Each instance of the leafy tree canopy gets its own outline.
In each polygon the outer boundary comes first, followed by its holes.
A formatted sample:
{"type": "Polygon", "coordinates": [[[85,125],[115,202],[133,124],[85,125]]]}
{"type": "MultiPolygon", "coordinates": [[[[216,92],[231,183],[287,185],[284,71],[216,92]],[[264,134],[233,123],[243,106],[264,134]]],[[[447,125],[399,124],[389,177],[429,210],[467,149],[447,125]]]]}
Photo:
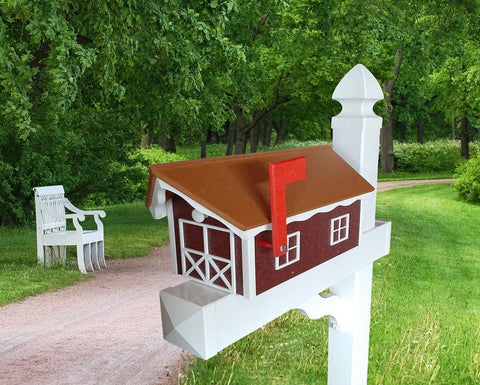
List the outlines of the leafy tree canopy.
{"type": "Polygon", "coordinates": [[[471,127],[478,126],[480,96],[477,85],[479,76],[479,1],[345,0],[204,0],[117,0],[98,2],[66,0],[1,0],[0,5],[0,159],[0,224],[18,223],[30,219],[32,211],[32,186],[62,183],[72,200],[102,198],[102,204],[137,198],[125,182],[141,183],[131,167],[131,150],[138,147],[143,134],[161,143],[196,143],[209,139],[228,141],[229,152],[245,153],[249,139],[253,152],[261,139],[267,143],[274,128],[277,132],[277,141],[291,136],[303,139],[329,138],[329,118],[341,108],[330,97],[340,78],[355,64],[361,62],[371,70],[383,86],[386,101],[376,104],[377,113],[383,114],[382,147],[386,169],[393,168],[393,139],[430,138],[446,135],[452,122],[461,122],[462,138],[468,140],[471,127]]]}

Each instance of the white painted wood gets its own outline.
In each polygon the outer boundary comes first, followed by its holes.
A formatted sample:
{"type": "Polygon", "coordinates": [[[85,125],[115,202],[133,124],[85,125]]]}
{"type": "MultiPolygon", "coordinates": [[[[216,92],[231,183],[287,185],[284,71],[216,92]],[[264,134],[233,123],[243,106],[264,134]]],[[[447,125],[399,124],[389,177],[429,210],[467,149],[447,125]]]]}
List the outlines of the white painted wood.
{"type": "Polygon", "coordinates": [[[369,338],[371,297],[372,271],[373,264],[369,264],[342,281],[335,284],[330,288],[331,293],[341,299],[344,304],[346,320],[350,321],[349,327],[343,328],[340,322],[340,328],[329,325],[328,381],[329,385],[347,384],[352,385],[367,385],[369,338]]]}
{"type": "MultiPolygon", "coordinates": [[[[376,102],[383,99],[383,91],[375,78],[365,66],[358,64],[350,70],[338,84],[332,97],[343,105],[340,114],[332,118],[333,142],[333,149],[344,159],[375,188],[375,192],[361,202],[361,218],[360,229],[362,233],[375,227],[376,191],[377,185],[379,142],[382,118],[374,113],[373,108],[376,102]]],[[[338,320],[338,325],[330,323],[329,334],[328,385],[367,385],[372,273],[373,264],[370,263],[354,271],[347,277],[334,283],[330,288],[330,292],[342,301],[342,315],[348,320],[355,320],[346,328],[342,320],[338,320]]],[[[378,238],[378,242],[390,242],[390,231],[383,240],[378,238]]]]}
{"type": "MultiPolygon", "coordinates": [[[[332,97],[342,105],[342,111],[336,116],[332,118],[333,142],[331,147],[376,189],[378,169],[378,155],[380,131],[382,124],[382,118],[374,113],[373,108],[374,104],[383,98],[383,92],[378,82],[368,69],[361,64],[356,64],[344,77],[337,86],[332,97]]],[[[362,201],[361,232],[375,226],[375,208],[376,194],[372,194],[369,198],[362,201]]]]}
{"type": "Polygon", "coordinates": [[[86,211],[76,208],[64,195],[63,185],[37,187],[34,188],[36,215],[37,249],[37,257],[39,264],[46,266],[66,262],[66,246],[72,245],[77,247],[77,261],[80,271],[85,273],[106,267],[104,255],[104,237],[103,224],[100,219],[106,216],[105,212],[101,210],[86,211]],[[93,230],[84,230],[80,224],[87,215],[92,215],[97,228],[93,230]],[[67,230],[67,220],[71,220],[75,230],[67,230]]]}
{"type": "Polygon", "coordinates": [[[175,223],[173,207],[173,203],[171,199],[166,202],[166,209],[168,221],[169,236],[170,244],[171,264],[172,274],[181,274],[178,270],[177,261],[177,249],[175,231],[175,223]]]}
{"type": "Polygon", "coordinates": [[[255,262],[255,248],[254,237],[247,239],[242,239],[242,259],[243,281],[244,296],[248,299],[253,298],[256,294],[256,285],[255,262]]]}

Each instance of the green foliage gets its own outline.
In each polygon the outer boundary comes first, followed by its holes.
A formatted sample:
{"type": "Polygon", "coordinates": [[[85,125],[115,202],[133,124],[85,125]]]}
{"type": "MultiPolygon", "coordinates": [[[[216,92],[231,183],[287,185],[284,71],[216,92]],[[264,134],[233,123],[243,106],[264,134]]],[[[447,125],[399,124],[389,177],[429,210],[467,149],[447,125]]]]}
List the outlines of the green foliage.
{"type": "MultiPolygon", "coordinates": [[[[198,159],[201,155],[199,146],[193,145],[183,145],[177,148],[177,154],[185,159],[198,159]]],[[[226,152],[226,144],[209,144],[207,147],[207,157],[214,157],[225,156],[226,152]]]]}
{"type": "Polygon", "coordinates": [[[432,107],[437,110],[442,110],[445,119],[449,122],[466,118],[473,122],[478,123],[478,111],[480,107],[479,101],[478,80],[480,73],[480,67],[478,63],[480,56],[480,48],[475,37],[480,20],[478,11],[480,4],[476,1],[455,4],[447,3],[437,9],[437,14],[441,22],[437,31],[430,31],[442,44],[432,45],[430,51],[437,64],[432,69],[429,75],[426,90],[431,95],[432,107]]]}
{"type": "Polygon", "coordinates": [[[113,185],[121,177],[115,167],[118,161],[127,161],[126,155],[138,134],[138,128],[129,119],[117,97],[103,88],[103,83],[95,81],[93,74],[104,71],[104,64],[98,60],[105,51],[101,43],[94,45],[93,40],[101,36],[93,34],[88,39],[80,35],[84,15],[77,2],[59,1],[46,2],[3,2],[0,7],[0,104],[5,107],[0,110],[2,129],[0,136],[0,161],[4,178],[0,184],[0,225],[25,222],[33,218],[32,187],[53,184],[63,184],[71,199],[79,201],[94,192],[103,190],[106,185],[113,185]]]}
{"type": "Polygon", "coordinates": [[[0,224],[22,223],[32,219],[32,186],[62,184],[72,201],[94,204],[120,202],[137,198],[129,183],[140,184],[135,173],[136,161],[128,155],[137,146],[144,130],[160,131],[179,140],[198,139],[207,127],[220,128],[229,115],[224,102],[225,98],[223,78],[208,77],[217,63],[219,71],[227,63],[232,65],[243,57],[240,49],[223,37],[223,29],[229,16],[236,8],[236,1],[213,2],[206,5],[193,1],[187,3],[175,0],[155,1],[127,1],[115,4],[55,0],[47,2],[18,2],[8,1],[0,3],[0,95],[2,130],[0,134],[0,161],[3,179],[0,185],[0,224]]]}
{"type": "Polygon", "coordinates": [[[156,146],[151,146],[151,147],[139,149],[140,150],[135,151],[132,157],[139,160],[140,163],[147,166],[152,164],[167,163],[179,161],[187,159],[180,155],[172,153],[167,152],[160,147],[156,146]]]}
{"type": "MultiPolygon", "coordinates": [[[[0,3],[0,144],[0,225],[28,222],[33,216],[31,187],[62,183],[72,201],[99,204],[126,201],[137,198],[140,183],[136,160],[129,155],[137,148],[142,134],[151,133],[152,137],[173,139],[178,143],[197,143],[213,135],[217,141],[230,126],[239,142],[245,144],[251,131],[266,121],[285,122],[285,139],[330,139],[329,119],[339,111],[339,105],[330,98],[334,88],[345,72],[358,62],[366,64],[384,87],[392,78],[392,70],[399,53],[404,59],[392,97],[397,140],[411,140],[420,126],[428,139],[444,136],[453,119],[467,117],[473,125],[478,121],[478,71],[479,45],[475,38],[480,4],[472,1],[453,6],[444,0],[439,7],[427,1],[402,1],[364,2],[349,0],[256,1],[128,0],[117,2],[81,2],[72,0],[28,1],[7,0],[0,3]]],[[[380,102],[375,108],[381,115],[386,106],[380,102]]],[[[442,167],[437,160],[432,167],[442,167]]],[[[241,153],[248,147],[239,145],[241,153]]]]}
{"type": "Polygon", "coordinates": [[[152,164],[179,161],[186,159],[181,156],[176,154],[165,152],[162,148],[155,146],[134,150],[129,153],[127,161],[123,163],[118,162],[114,165],[115,169],[115,180],[108,184],[105,184],[103,190],[94,192],[89,194],[82,200],[84,204],[91,206],[108,205],[122,203],[128,203],[145,199],[149,177],[149,170],[148,166],[152,164]]]}
{"type": "Polygon", "coordinates": [[[448,172],[453,173],[461,160],[460,153],[460,145],[459,141],[447,140],[436,140],[424,144],[412,143],[394,143],[394,149],[396,170],[416,173],[419,172],[448,172]]]}
{"type": "Polygon", "coordinates": [[[469,202],[480,203],[480,156],[477,155],[458,166],[455,176],[457,179],[453,186],[461,199],[469,202]]]}

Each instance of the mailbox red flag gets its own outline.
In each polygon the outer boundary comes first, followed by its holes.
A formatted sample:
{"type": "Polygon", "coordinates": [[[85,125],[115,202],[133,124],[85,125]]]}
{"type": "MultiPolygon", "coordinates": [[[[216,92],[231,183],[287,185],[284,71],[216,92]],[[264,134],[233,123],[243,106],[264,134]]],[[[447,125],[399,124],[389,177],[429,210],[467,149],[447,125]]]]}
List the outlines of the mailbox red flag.
{"type": "Polygon", "coordinates": [[[304,156],[295,158],[273,163],[269,163],[269,173],[270,193],[271,209],[272,231],[272,244],[274,256],[277,257],[286,253],[288,248],[287,239],[286,206],[286,187],[288,184],[302,180],[306,178],[306,159],[304,156]]]}

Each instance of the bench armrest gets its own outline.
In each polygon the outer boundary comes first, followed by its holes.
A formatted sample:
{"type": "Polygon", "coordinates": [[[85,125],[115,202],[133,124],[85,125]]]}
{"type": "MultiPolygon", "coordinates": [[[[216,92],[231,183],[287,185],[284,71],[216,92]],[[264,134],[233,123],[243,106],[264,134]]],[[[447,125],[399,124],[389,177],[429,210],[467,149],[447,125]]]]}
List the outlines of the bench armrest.
{"type": "MultiPolygon", "coordinates": [[[[101,210],[82,210],[73,205],[67,198],[64,198],[64,204],[66,208],[76,214],[73,215],[81,215],[85,216],[88,215],[92,215],[97,226],[98,231],[99,230],[103,230],[103,224],[100,219],[106,217],[106,215],[105,211],[101,210]]],[[[79,217],[80,222],[84,220],[84,216],[82,220],[79,217]]],[[[75,222],[74,220],[74,225],[77,229],[77,225],[76,227],[75,222]]]]}
{"type": "Polygon", "coordinates": [[[64,203],[66,208],[74,213],[78,214],[89,215],[97,215],[103,219],[106,215],[105,211],[101,210],[82,210],[73,205],[67,198],[63,198],[65,199],[65,203],[64,203]]]}

